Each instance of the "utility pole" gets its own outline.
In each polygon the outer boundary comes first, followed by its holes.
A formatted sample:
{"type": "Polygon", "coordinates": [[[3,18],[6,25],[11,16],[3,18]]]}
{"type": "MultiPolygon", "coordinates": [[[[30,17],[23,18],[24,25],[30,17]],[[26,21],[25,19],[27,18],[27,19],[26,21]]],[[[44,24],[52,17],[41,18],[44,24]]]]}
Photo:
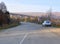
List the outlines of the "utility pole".
{"type": "Polygon", "coordinates": [[[50,19],[51,21],[52,15],[52,8],[50,8],[47,13],[48,17],[47,15],[49,21],[50,19]]]}

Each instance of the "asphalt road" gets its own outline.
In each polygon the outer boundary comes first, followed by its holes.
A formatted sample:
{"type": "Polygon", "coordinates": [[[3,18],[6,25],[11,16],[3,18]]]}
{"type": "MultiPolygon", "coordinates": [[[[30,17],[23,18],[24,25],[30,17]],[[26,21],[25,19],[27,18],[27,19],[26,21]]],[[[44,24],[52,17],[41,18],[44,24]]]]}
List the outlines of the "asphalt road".
{"type": "Polygon", "coordinates": [[[43,31],[46,30],[53,29],[53,27],[43,27],[40,25],[32,23],[27,22],[26,24],[26,22],[22,22],[22,25],[12,28],[5,30],[1,31],[0,34],[0,44],[60,44],[60,37],[56,35],[55,34],[48,31],[43,31]]]}

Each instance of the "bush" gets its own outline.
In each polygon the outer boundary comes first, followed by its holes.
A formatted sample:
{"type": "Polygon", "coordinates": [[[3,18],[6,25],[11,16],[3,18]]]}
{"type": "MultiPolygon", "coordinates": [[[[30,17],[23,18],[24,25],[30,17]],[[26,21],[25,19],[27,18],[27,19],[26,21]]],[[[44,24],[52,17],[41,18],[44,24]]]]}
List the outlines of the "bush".
{"type": "Polygon", "coordinates": [[[60,20],[55,19],[51,20],[52,22],[52,26],[56,27],[60,27],[60,20]]]}

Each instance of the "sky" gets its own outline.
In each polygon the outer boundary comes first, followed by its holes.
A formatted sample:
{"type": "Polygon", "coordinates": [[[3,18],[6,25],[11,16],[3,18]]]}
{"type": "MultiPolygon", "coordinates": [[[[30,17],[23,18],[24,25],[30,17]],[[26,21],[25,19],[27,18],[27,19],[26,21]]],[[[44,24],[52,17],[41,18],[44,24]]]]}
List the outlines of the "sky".
{"type": "Polygon", "coordinates": [[[11,12],[45,12],[49,10],[51,7],[52,11],[56,12],[60,12],[60,0],[0,0],[0,2],[4,2],[7,7],[7,10],[11,12]]]}

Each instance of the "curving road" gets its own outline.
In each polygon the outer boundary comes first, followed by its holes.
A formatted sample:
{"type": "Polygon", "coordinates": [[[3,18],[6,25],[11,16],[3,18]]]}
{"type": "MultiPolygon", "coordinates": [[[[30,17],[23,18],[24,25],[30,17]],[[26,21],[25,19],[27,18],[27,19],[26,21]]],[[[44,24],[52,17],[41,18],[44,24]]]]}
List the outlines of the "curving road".
{"type": "Polygon", "coordinates": [[[60,37],[56,35],[49,31],[46,30],[54,29],[56,28],[50,27],[43,27],[40,25],[32,23],[26,22],[21,22],[21,25],[16,27],[5,30],[1,31],[0,34],[0,44],[60,44],[60,37]]]}

